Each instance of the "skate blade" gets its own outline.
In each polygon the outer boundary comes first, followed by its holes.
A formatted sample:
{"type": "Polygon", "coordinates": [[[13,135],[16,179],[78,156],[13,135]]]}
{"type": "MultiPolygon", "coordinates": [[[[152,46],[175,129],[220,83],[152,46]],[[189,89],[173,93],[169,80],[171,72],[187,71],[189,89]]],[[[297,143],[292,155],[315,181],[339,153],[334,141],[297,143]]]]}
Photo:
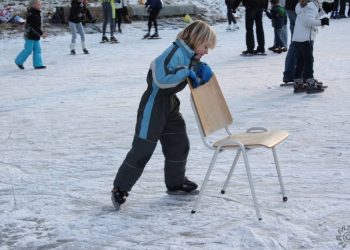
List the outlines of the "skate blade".
{"type": "Polygon", "coordinates": [[[287,87],[294,86],[294,82],[290,82],[286,83],[280,84],[280,87],[287,87]]]}
{"type": "Polygon", "coordinates": [[[120,210],[121,203],[120,205],[114,198],[112,194],[111,199],[114,207],[117,211],[120,210]]]}
{"type": "Polygon", "coordinates": [[[190,192],[180,191],[167,191],[165,192],[169,195],[184,195],[182,196],[191,195],[197,195],[199,194],[199,190],[194,190],[190,192]]]}

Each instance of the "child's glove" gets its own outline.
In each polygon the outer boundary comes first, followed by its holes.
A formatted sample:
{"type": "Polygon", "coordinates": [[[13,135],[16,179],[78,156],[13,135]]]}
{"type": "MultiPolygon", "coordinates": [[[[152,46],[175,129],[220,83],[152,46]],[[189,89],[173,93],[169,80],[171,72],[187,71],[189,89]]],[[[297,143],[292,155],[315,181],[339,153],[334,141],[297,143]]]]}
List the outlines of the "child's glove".
{"type": "Polygon", "coordinates": [[[211,78],[213,74],[213,73],[210,67],[205,63],[200,63],[198,70],[198,75],[202,80],[204,83],[208,82],[211,78]]]}
{"type": "Polygon", "coordinates": [[[193,88],[196,88],[200,86],[201,84],[201,80],[196,74],[193,70],[189,70],[189,72],[188,77],[192,80],[191,83],[193,88]]]}
{"type": "Polygon", "coordinates": [[[328,25],[329,27],[329,18],[325,17],[321,19],[321,26],[328,25]]]}

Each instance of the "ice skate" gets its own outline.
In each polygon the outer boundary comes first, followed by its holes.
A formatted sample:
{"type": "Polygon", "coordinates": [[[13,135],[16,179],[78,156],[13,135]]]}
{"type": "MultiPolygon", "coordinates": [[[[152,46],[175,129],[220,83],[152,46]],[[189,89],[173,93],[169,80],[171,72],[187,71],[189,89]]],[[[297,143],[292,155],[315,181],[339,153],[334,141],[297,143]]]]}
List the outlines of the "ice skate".
{"type": "Polygon", "coordinates": [[[116,188],[114,187],[111,192],[111,199],[114,206],[116,210],[119,210],[121,205],[124,203],[125,203],[126,199],[128,196],[128,192],[124,191],[122,191],[118,188],[116,188]]]}

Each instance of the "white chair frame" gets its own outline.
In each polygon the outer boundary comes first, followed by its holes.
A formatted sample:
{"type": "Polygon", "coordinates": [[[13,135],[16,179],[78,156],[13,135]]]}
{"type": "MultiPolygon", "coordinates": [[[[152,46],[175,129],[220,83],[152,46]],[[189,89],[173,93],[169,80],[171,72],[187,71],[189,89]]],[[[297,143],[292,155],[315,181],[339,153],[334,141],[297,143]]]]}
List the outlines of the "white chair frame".
{"type": "MultiPolygon", "coordinates": [[[[215,150],[201,187],[193,208],[191,212],[193,214],[196,212],[203,195],[209,179],[217,158],[220,151],[228,149],[234,149],[238,148],[236,154],[229,172],[223,187],[221,191],[222,194],[225,194],[228,185],[241,154],[243,155],[244,162],[245,166],[252,197],[256,213],[258,220],[262,220],[259,205],[257,199],[247,154],[247,149],[252,148],[259,147],[265,145],[245,145],[243,141],[235,140],[231,139],[228,137],[221,141],[217,142],[212,145],[207,142],[205,134],[201,125],[201,123],[195,104],[195,102],[191,94],[191,104],[196,120],[200,133],[204,145],[210,149],[215,150]]],[[[281,173],[275,145],[269,148],[273,149],[272,150],[274,161],[278,176],[280,186],[282,194],[282,199],[285,203],[288,199],[285,190],[281,173]]],[[[253,134],[264,133],[269,132],[269,130],[265,128],[261,127],[252,127],[247,130],[245,134],[255,133],[253,134]]],[[[225,126],[225,129],[228,135],[228,136],[232,136],[232,134],[227,126],[225,126]]],[[[286,131],[282,131],[287,134],[281,141],[285,139],[289,135],[286,131]]]]}

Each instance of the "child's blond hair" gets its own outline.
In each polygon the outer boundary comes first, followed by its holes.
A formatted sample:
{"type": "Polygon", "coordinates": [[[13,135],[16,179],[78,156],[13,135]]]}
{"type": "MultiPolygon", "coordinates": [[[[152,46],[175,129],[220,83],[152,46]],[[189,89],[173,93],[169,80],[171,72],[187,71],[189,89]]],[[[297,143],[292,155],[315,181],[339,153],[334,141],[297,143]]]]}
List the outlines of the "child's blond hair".
{"type": "Polygon", "coordinates": [[[208,47],[212,49],[215,47],[216,43],[216,35],[214,30],[206,23],[202,21],[197,20],[188,25],[188,26],[177,35],[177,38],[182,40],[193,49],[194,49],[201,45],[202,44],[207,44],[208,47]]]}
{"type": "Polygon", "coordinates": [[[30,0],[28,4],[28,7],[27,8],[29,9],[35,5],[37,3],[41,1],[42,0],[30,0]]]}

